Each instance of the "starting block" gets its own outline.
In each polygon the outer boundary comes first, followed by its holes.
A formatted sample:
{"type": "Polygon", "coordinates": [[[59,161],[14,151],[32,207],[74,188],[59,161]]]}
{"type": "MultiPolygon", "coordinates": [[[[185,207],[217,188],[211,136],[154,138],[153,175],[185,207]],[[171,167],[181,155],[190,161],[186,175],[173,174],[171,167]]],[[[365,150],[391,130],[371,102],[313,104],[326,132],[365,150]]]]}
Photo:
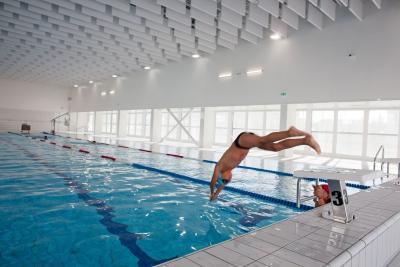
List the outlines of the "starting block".
{"type": "Polygon", "coordinates": [[[318,185],[320,179],[326,179],[329,187],[329,193],[331,201],[324,210],[322,214],[324,218],[343,223],[348,223],[356,217],[348,211],[350,205],[346,187],[346,181],[351,181],[358,182],[362,184],[375,179],[380,178],[384,175],[382,171],[359,170],[349,169],[307,169],[305,170],[298,170],[294,171],[294,177],[298,178],[297,185],[297,199],[296,203],[298,208],[302,202],[312,199],[314,197],[308,197],[301,199],[301,180],[304,178],[312,178],[316,179],[316,184],[318,185]]]}

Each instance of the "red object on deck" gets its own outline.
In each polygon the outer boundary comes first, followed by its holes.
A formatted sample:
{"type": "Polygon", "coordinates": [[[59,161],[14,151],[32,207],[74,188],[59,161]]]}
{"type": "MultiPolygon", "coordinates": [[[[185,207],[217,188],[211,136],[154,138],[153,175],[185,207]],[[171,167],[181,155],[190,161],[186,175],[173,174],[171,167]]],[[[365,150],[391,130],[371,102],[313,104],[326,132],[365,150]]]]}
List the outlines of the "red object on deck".
{"type": "Polygon", "coordinates": [[[183,158],[183,156],[175,154],[167,153],[166,155],[180,158],[183,158]]]}
{"type": "Polygon", "coordinates": [[[152,152],[152,151],[144,149],[139,149],[140,151],[147,152],[152,152]]]}
{"type": "Polygon", "coordinates": [[[115,161],[117,159],[114,157],[105,155],[101,155],[101,158],[107,159],[115,161]]]}
{"type": "Polygon", "coordinates": [[[50,142],[50,144],[55,145],[57,144],[54,142],[50,142]]]}
{"type": "Polygon", "coordinates": [[[61,146],[64,148],[71,149],[71,146],[65,145],[61,146]]]}
{"type": "Polygon", "coordinates": [[[84,153],[88,153],[86,154],[90,153],[90,152],[84,149],[79,149],[79,152],[84,153]]]}

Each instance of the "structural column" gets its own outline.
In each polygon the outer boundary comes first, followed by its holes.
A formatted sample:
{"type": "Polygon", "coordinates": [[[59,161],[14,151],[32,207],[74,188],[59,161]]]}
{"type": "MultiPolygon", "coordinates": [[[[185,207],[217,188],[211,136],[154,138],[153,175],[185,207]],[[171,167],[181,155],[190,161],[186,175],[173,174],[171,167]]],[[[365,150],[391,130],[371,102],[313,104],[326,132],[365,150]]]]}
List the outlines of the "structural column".
{"type": "MultiPolygon", "coordinates": [[[[295,105],[283,104],[281,104],[280,117],[280,131],[284,131],[288,129],[289,127],[295,125],[296,111],[295,105]]],[[[277,154],[282,157],[292,157],[293,155],[293,149],[289,149],[278,152],[280,153],[277,154]]]]}
{"type": "Polygon", "coordinates": [[[215,122],[215,109],[211,107],[207,107],[209,108],[201,108],[200,134],[199,147],[204,148],[211,148],[214,142],[215,122]]]}
{"type": "Polygon", "coordinates": [[[152,109],[151,112],[151,130],[150,134],[151,138],[151,142],[160,142],[161,140],[161,126],[162,120],[161,122],[162,116],[162,111],[159,109],[152,109]]]}

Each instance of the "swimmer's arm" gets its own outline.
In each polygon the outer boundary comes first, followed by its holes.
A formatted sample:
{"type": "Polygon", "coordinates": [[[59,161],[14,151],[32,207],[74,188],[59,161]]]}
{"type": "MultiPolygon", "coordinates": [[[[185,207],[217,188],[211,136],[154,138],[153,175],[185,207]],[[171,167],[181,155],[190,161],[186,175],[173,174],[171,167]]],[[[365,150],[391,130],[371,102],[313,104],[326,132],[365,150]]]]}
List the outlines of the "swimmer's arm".
{"type": "Polygon", "coordinates": [[[220,185],[217,189],[215,193],[213,194],[211,194],[210,199],[210,201],[216,200],[218,197],[218,196],[223,189],[224,187],[224,185],[220,185]]]}
{"type": "Polygon", "coordinates": [[[214,193],[215,184],[216,184],[218,177],[219,171],[217,167],[218,166],[215,166],[212,178],[210,182],[210,200],[211,198],[211,197],[214,193]]]}

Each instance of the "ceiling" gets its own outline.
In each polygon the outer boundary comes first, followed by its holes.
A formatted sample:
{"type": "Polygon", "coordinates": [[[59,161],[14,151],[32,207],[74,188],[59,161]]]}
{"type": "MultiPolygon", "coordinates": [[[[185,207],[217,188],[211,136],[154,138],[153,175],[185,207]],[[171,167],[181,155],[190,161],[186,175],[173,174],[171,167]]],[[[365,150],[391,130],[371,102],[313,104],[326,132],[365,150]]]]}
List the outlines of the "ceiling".
{"type": "Polygon", "coordinates": [[[274,32],[286,37],[289,31],[299,29],[299,21],[304,19],[322,31],[325,20],[335,20],[337,6],[347,8],[356,17],[361,20],[363,16],[363,5],[373,3],[377,8],[381,7],[381,0],[129,0],[0,0],[0,78],[52,84],[69,87],[75,84],[87,84],[89,80],[99,81],[110,78],[112,74],[128,75],[136,71],[142,71],[145,66],[165,65],[171,62],[178,61],[198,53],[202,55],[213,54],[219,46],[233,50],[242,40],[256,44],[274,32]]]}

